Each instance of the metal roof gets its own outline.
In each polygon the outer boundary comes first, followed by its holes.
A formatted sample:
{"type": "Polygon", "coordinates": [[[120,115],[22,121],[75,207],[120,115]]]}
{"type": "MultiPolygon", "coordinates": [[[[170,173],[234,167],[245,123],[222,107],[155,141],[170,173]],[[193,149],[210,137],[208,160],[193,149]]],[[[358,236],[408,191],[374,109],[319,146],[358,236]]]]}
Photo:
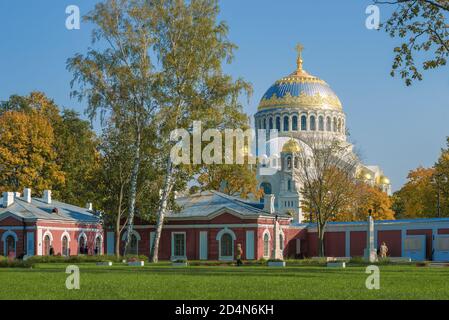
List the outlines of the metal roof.
{"type": "Polygon", "coordinates": [[[93,223],[97,223],[100,221],[99,217],[85,208],[83,208],[53,200],[50,204],[45,203],[41,198],[32,198],[31,203],[27,203],[23,198],[16,197],[13,204],[6,208],[0,208],[0,219],[5,216],[12,215],[27,220],[52,220],[72,222],[93,223]],[[57,213],[52,211],[57,208],[57,213]]]}

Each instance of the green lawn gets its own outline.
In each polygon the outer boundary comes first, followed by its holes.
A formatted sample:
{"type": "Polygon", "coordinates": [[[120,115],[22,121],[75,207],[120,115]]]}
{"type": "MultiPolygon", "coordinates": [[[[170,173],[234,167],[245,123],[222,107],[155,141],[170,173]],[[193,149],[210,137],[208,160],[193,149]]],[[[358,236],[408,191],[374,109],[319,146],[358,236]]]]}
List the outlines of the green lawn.
{"type": "Polygon", "coordinates": [[[137,268],[119,265],[111,267],[102,267],[91,264],[79,264],[81,275],[81,290],[67,290],[65,286],[66,277],[65,264],[40,264],[31,269],[0,269],[0,299],[227,299],[231,300],[246,299],[449,299],[449,268],[432,268],[411,266],[380,266],[381,274],[381,290],[367,290],[365,286],[365,267],[357,266],[339,270],[313,266],[297,266],[280,269],[260,266],[248,267],[200,267],[174,268],[166,264],[137,268]]]}

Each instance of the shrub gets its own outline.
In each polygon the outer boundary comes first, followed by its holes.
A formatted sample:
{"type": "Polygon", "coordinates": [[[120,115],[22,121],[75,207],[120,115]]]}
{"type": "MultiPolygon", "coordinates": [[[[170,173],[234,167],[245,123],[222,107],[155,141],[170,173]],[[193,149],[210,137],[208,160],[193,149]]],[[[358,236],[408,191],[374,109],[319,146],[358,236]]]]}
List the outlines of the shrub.
{"type": "Polygon", "coordinates": [[[32,268],[34,264],[29,261],[19,260],[15,259],[17,260],[8,261],[7,259],[1,259],[0,262],[0,268],[32,268]]]}
{"type": "Polygon", "coordinates": [[[129,255],[125,257],[119,257],[106,255],[98,256],[92,256],[80,255],[78,256],[72,256],[68,257],[60,256],[35,256],[31,257],[26,261],[30,261],[32,263],[86,263],[109,262],[120,262],[123,260],[129,260],[133,259],[138,260],[143,260],[145,261],[149,259],[144,255],[137,256],[129,255]]]}
{"type": "Polygon", "coordinates": [[[185,263],[189,262],[185,259],[179,259],[171,262],[175,263],[185,263]]]}

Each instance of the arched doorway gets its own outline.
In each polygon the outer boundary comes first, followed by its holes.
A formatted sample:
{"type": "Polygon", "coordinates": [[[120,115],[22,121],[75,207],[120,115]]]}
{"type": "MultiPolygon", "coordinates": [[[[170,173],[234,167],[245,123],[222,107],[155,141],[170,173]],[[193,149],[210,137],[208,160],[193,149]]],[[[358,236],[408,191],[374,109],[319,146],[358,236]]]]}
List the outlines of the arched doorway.
{"type": "Polygon", "coordinates": [[[62,255],[67,257],[68,256],[70,255],[69,250],[69,243],[68,238],[67,236],[63,236],[62,241],[62,255]]]}
{"type": "Polygon", "coordinates": [[[129,251],[128,251],[130,255],[138,255],[138,240],[135,234],[131,234],[130,244],[129,247],[129,251]]]}
{"type": "Polygon", "coordinates": [[[223,234],[220,240],[220,259],[229,260],[233,260],[234,256],[234,245],[232,236],[228,233],[224,233],[226,234],[223,234]]]}
{"type": "Polygon", "coordinates": [[[78,243],[78,253],[80,254],[87,255],[88,253],[87,243],[87,239],[84,233],[83,233],[79,236],[78,243]]]}
{"type": "Polygon", "coordinates": [[[95,255],[101,255],[102,253],[102,241],[100,236],[99,235],[96,239],[95,244],[95,255]]]}
{"type": "Polygon", "coordinates": [[[44,240],[44,253],[47,257],[48,256],[51,254],[51,239],[49,235],[45,235],[44,240]]]}
{"type": "Polygon", "coordinates": [[[5,242],[5,248],[6,248],[5,252],[5,256],[16,256],[16,243],[15,238],[11,235],[10,235],[6,237],[5,242]]]}

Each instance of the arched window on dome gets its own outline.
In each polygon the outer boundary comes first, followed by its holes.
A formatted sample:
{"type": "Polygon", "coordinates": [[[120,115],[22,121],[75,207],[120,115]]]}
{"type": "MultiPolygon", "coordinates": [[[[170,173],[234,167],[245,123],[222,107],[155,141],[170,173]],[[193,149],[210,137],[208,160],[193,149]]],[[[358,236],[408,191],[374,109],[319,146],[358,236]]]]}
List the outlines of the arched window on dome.
{"type": "Polygon", "coordinates": [[[298,131],[298,118],[297,116],[293,116],[292,119],[292,130],[294,131],[298,131]]]}
{"type": "Polygon", "coordinates": [[[288,116],[284,116],[283,131],[289,131],[289,118],[288,116]]]}
{"type": "Polygon", "coordinates": [[[333,131],[336,132],[337,130],[337,120],[335,117],[333,120],[333,131]]]}
{"type": "Polygon", "coordinates": [[[302,117],[301,115],[301,130],[303,131],[307,131],[307,116],[303,115],[302,117]]]}
{"type": "Polygon", "coordinates": [[[267,122],[265,117],[263,120],[263,129],[267,129],[267,122]]]}
{"type": "Polygon", "coordinates": [[[320,116],[319,119],[319,131],[324,131],[324,120],[323,116],[320,116]]]}
{"type": "Polygon", "coordinates": [[[276,117],[276,130],[280,131],[281,129],[281,121],[280,117],[276,117]]]}
{"type": "Polygon", "coordinates": [[[310,130],[312,131],[316,131],[316,118],[315,116],[311,116],[310,119],[310,130]]]}
{"type": "Polygon", "coordinates": [[[274,129],[273,124],[273,118],[270,118],[269,121],[269,130],[273,130],[274,129]]]}
{"type": "Polygon", "coordinates": [[[329,117],[327,117],[326,122],[326,131],[330,132],[331,130],[332,132],[331,127],[331,118],[329,117]]]}
{"type": "Polygon", "coordinates": [[[290,178],[287,182],[287,190],[290,192],[292,188],[291,187],[291,181],[290,178]]]}

